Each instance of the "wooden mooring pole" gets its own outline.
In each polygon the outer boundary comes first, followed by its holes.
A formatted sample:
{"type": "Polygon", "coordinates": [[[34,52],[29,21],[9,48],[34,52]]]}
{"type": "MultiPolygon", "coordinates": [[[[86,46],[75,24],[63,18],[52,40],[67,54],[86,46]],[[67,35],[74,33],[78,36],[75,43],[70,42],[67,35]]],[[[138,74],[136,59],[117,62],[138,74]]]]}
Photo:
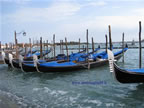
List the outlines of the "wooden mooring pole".
{"type": "Polygon", "coordinates": [[[61,39],[60,42],[59,46],[60,44],[60,55],[61,53],[61,39]]]}
{"type": "Polygon", "coordinates": [[[143,67],[142,66],[142,55],[141,42],[141,21],[139,21],[139,68],[143,67]]]}
{"type": "Polygon", "coordinates": [[[122,43],[123,55],[122,61],[124,64],[124,32],[122,35],[122,43]]]}
{"type": "Polygon", "coordinates": [[[111,26],[110,25],[108,26],[109,30],[109,41],[110,49],[112,52],[112,45],[111,32],[111,26]]]}
{"type": "Polygon", "coordinates": [[[16,30],[14,33],[15,39],[15,43],[16,55],[16,59],[18,59],[18,52],[17,41],[16,34],[16,30]]]}
{"type": "Polygon", "coordinates": [[[67,61],[69,61],[69,57],[68,48],[67,42],[67,38],[65,36],[65,42],[67,54],[67,61]]]}
{"type": "Polygon", "coordinates": [[[88,43],[89,45],[88,40],[88,29],[86,30],[86,34],[87,46],[87,53],[89,53],[89,50],[88,43]]]}
{"type": "Polygon", "coordinates": [[[17,60],[19,57],[18,44],[18,40],[16,38],[16,56],[17,60]]]}
{"type": "Polygon", "coordinates": [[[106,52],[107,54],[108,44],[107,34],[105,35],[106,41],[106,52]]]}
{"type": "Polygon", "coordinates": [[[31,38],[29,38],[29,42],[30,48],[30,52],[32,55],[32,47],[31,38]]]}
{"type": "MultiPolygon", "coordinates": [[[[87,53],[88,55],[89,51],[88,43],[89,45],[88,40],[88,29],[86,30],[86,34],[87,46],[87,53]]],[[[89,57],[87,57],[88,69],[90,69],[89,57]]]]}
{"type": "MultiPolygon", "coordinates": [[[[47,52],[48,50],[48,39],[47,41],[47,52]]],[[[47,53],[47,57],[48,59],[48,55],[47,53]]]]}
{"type": "Polygon", "coordinates": [[[44,52],[46,50],[45,47],[45,41],[43,41],[43,46],[44,52]]]}
{"type": "Polygon", "coordinates": [[[48,39],[47,41],[47,52],[48,50],[48,39]]]}
{"type": "Polygon", "coordinates": [[[6,51],[8,48],[8,44],[6,42],[5,47],[6,45],[6,51]]]}
{"type": "Polygon", "coordinates": [[[80,51],[80,37],[79,39],[79,53],[80,51]]]}
{"type": "Polygon", "coordinates": [[[94,41],[92,36],[92,51],[94,52],[95,47],[94,46],[94,41]]]}
{"type": "Polygon", "coordinates": [[[62,44],[62,54],[64,54],[63,44],[63,40],[61,40],[62,44]]]}
{"type": "Polygon", "coordinates": [[[27,45],[25,43],[24,47],[25,45],[25,58],[27,54],[27,45]]]}
{"type": "Polygon", "coordinates": [[[53,42],[54,54],[54,60],[56,60],[55,47],[55,33],[53,36],[53,42]]]}
{"type": "Polygon", "coordinates": [[[43,59],[43,55],[42,48],[42,37],[40,37],[40,59],[43,59]]]}

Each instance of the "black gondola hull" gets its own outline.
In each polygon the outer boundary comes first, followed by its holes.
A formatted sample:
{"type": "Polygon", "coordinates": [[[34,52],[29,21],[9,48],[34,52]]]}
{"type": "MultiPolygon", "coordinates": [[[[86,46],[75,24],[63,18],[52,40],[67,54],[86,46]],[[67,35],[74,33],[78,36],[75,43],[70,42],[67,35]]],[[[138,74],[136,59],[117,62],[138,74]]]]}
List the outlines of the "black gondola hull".
{"type": "Polygon", "coordinates": [[[116,80],[120,82],[121,83],[143,83],[144,81],[144,74],[142,73],[133,72],[122,69],[120,69],[114,62],[114,68],[115,76],[116,80]]]}
{"type": "Polygon", "coordinates": [[[26,72],[33,72],[37,71],[36,68],[37,67],[32,66],[28,66],[23,63],[22,64],[22,69],[26,72]]]}
{"type": "MultiPolygon", "coordinates": [[[[93,68],[103,66],[108,64],[108,60],[106,59],[107,60],[98,61],[90,63],[90,68],[93,68]]],[[[115,56],[115,60],[119,60],[121,58],[122,54],[118,54],[120,55],[115,56]]]]}
{"type": "Polygon", "coordinates": [[[9,64],[9,59],[7,58],[5,58],[5,62],[10,68],[11,66],[10,62],[9,64]]]}
{"type": "Polygon", "coordinates": [[[19,65],[19,59],[16,59],[12,60],[12,61],[14,68],[21,68],[19,65]]]}
{"type": "Polygon", "coordinates": [[[83,66],[79,66],[79,65],[74,66],[60,67],[49,67],[39,66],[38,64],[38,68],[40,72],[61,72],[72,71],[79,70],[83,68],[83,66]]]}
{"type": "MultiPolygon", "coordinates": [[[[37,66],[40,72],[58,72],[73,71],[83,69],[87,69],[88,67],[88,63],[82,63],[80,64],[79,64],[75,66],[70,66],[56,67],[52,67],[40,66],[38,63],[37,66]]],[[[94,68],[106,65],[107,63],[108,65],[108,60],[107,59],[105,60],[91,62],[89,63],[90,67],[90,68],[94,68]]],[[[116,56],[115,59],[118,60],[120,59],[122,55],[120,54],[116,56]]]]}
{"type": "MultiPolygon", "coordinates": [[[[38,67],[39,71],[44,72],[60,72],[69,71],[73,71],[77,70],[84,69],[88,68],[88,63],[84,63],[77,65],[73,66],[69,66],[65,67],[67,66],[59,67],[46,67],[38,65],[38,67]]],[[[107,59],[105,60],[98,61],[90,62],[90,68],[93,68],[101,66],[108,64],[108,60],[107,59]]],[[[26,65],[23,63],[22,62],[22,67],[25,72],[33,72],[37,71],[36,68],[36,67],[26,65]]],[[[14,61],[13,59],[13,64],[15,68],[21,68],[19,65],[19,61],[15,59],[14,61]]],[[[122,54],[120,54],[114,57],[116,58],[114,59],[119,60],[121,58],[122,54]]],[[[8,62],[9,64],[9,61],[8,62]]]]}

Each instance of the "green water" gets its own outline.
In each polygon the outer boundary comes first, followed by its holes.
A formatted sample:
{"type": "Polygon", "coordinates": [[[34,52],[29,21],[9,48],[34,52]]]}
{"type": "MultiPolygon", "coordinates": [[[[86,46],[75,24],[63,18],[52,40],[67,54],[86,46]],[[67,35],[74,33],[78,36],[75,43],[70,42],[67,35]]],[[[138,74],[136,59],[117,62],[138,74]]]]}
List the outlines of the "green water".
{"type": "MultiPolygon", "coordinates": [[[[21,72],[21,70],[13,70],[8,68],[7,65],[0,65],[0,108],[57,108],[140,108],[144,107],[144,84],[121,84],[117,82],[109,71],[108,65],[102,66],[103,67],[98,67],[88,70],[87,69],[83,70],[70,72],[60,73],[40,73],[36,72],[28,73],[21,72]]],[[[120,59],[118,63],[120,67],[128,68],[138,68],[138,50],[130,49],[125,53],[125,63],[123,64],[120,59]]]]}

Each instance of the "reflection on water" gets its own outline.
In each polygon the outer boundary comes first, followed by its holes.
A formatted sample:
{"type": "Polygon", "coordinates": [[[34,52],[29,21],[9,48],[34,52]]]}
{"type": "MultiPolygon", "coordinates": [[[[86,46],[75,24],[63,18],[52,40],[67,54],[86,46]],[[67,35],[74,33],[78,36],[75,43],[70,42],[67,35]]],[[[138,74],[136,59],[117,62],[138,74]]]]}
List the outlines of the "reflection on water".
{"type": "MultiPolygon", "coordinates": [[[[40,73],[36,72],[26,73],[22,72],[19,70],[15,70],[9,69],[4,65],[0,65],[0,106],[6,107],[5,105],[9,108],[16,108],[21,107],[28,108],[26,107],[43,108],[52,108],[50,107],[59,108],[93,108],[98,107],[102,108],[106,107],[111,108],[111,107],[115,108],[144,107],[143,100],[144,102],[144,84],[121,84],[115,81],[109,71],[108,65],[88,70],[86,69],[78,71],[68,72],[60,73],[62,72],[52,73],[40,73]],[[104,84],[74,84],[71,82],[99,82],[101,81],[107,82],[104,84]]],[[[125,63],[123,64],[120,59],[118,63],[120,67],[127,68],[138,68],[138,50],[129,49],[125,55],[125,63]]]]}

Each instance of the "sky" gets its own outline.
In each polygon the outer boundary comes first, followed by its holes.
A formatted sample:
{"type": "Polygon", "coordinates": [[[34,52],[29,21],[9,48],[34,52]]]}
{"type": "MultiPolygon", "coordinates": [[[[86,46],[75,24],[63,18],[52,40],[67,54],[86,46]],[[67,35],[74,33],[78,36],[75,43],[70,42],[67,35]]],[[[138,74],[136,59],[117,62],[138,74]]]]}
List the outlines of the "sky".
{"type": "MultiPolygon", "coordinates": [[[[142,21],[142,28],[143,30],[144,22],[144,0],[0,0],[0,39],[3,43],[10,42],[14,42],[14,31],[16,30],[17,33],[23,31],[27,32],[25,37],[21,35],[17,35],[18,42],[28,42],[29,38],[36,40],[43,36],[43,40],[47,40],[52,41],[53,37],[53,34],[55,34],[57,43],[67,37],[67,41],[78,41],[79,37],[84,43],[86,40],[86,29],[90,30],[89,31],[89,41],[91,41],[91,37],[93,37],[95,42],[105,42],[105,34],[108,34],[108,25],[112,26],[111,27],[112,35],[112,41],[121,41],[123,31],[125,34],[125,40],[128,41],[134,40],[138,40],[139,25],[139,21],[142,21]]],[[[144,37],[144,31],[142,30],[142,40],[144,37]]]]}

